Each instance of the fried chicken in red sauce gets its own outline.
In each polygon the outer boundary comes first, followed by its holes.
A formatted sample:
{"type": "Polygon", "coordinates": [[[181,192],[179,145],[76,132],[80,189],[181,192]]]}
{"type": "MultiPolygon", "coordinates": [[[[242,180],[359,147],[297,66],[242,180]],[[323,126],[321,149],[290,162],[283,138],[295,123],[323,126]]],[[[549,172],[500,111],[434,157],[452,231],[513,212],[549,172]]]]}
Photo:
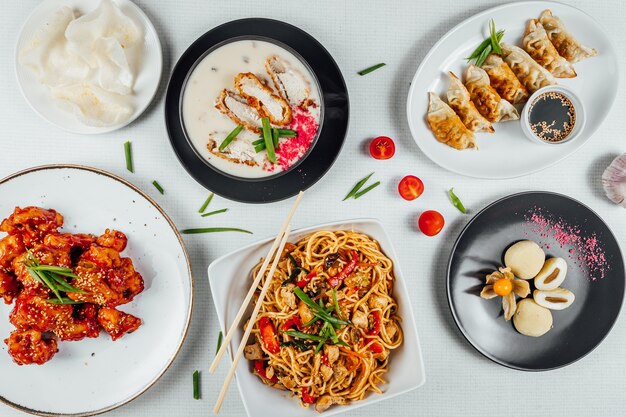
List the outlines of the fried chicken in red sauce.
{"type": "Polygon", "coordinates": [[[9,235],[20,236],[27,247],[33,246],[34,244],[42,242],[45,235],[52,233],[56,233],[58,228],[62,226],[63,222],[63,216],[52,209],[45,209],[31,206],[31,207],[22,208],[16,207],[14,211],[8,218],[3,220],[0,224],[0,230],[8,233],[9,235]]]}
{"type": "Polygon", "coordinates": [[[111,337],[113,341],[118,339],[127,333],[131,333],[141,326],[141,319],[138,318],[130,314],[122,312],[113,308],[103,307],[98,312],[98,322],[102,327],[111,337]]]}
{"type": "Polygon", "coordinates": [[[121,258],[115,249],[92,245],[80,258],[75,271],[79,278],[73,279],[73,285],[85,292],[83,293],[69,293],[68,295],[71,299],[97,304],[102,306],[113,307],[130,302],[139,293],[145,288],[142,276],[136,272],[130,258],[121,258]]]}
{"type": "Polygon", "coordinates": [[[8,233],[0,242],[0,295],[7,304],[15,303],[8,319],[16,328],[4,342],[8,347],[8,352],[18,365],[42,364],[51,359],[57,351],[57,338],[62,341],[76,341],[86,338],[97,338],[103,327],[114,341],[140,327],[141,319],[112,308],[129,302],[144,289],[143,277],[135,270],[131,259],[119,255],[127,246],[127,237],[120,231],[108,229],[101,235],[60,233],[58,229],[63,225],[63,216],[54,210],[35,207],[15,208],[13,213],[0,223],[0,231],[8,233]]]}
{"type": "Polygon", "coordinates": [[[41,332],[34,330],[14,330],[4,342],[8,347],[8,351],[12,358],[18,365],[37,364],[41,365],[50,360],[57,353],[57,344],[56,340],[43,338],[41,332]]]}

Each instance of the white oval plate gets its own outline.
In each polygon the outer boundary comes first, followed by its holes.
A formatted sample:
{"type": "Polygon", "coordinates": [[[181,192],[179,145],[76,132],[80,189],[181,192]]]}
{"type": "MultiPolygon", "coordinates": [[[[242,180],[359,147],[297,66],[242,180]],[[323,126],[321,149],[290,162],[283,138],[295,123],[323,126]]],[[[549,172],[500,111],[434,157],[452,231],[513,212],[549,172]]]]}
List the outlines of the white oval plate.
{"type": "Polygon", "coordinates": [[[116,125],[101,127],[89,126],[82,123],[71,113],[60,108],[51,96],[47,87],[39,83],[32,72],[19,64],[18,56],[23,47],[28,43],[34,34],[54,12],[64,6],[69,6],[82,15],[96,8],[101,0],[44,0],[31,12],[21,29],[15,49],[15,68],[18,84],[25,99],[37,114],[49,122],[71,133],[84,134],[99,134],[117,130],[131,123],[145,111],[156,94],[161,77],[163,64],[162,49],[158,35],[152,23],[143,11],[130,0],[113,0],[125,14],[134,20],[144,30],[144,42],[140,59],[141,66],[137,74],[133,90],[132,104],[135,110],[128,120],[116,125]]]}
{"type": "Polygon", "coordinates": [[[58,210],[65,218],[63,231],[101,234],[106,227],[119,229],[128,236],[128,246],[122,255],[131,257],[136,268],[145,279],[145,290],[130,303],[119,308],[139,317],[144,321],[138,330],[114,342],[103,332],[96,338],[73,342],[59,342],[59,351],[52,360],[43,365],[18,366],[11,359],[2,340],[14,329],[7,319],[11,308],[3,303],[0,307],[0,373],[4,382],[0,386],[0,400],[23,411],[40,415],[91,415],[107,411],[125,404],[147,390],[166,371],[182,346],[190,320],[193,295],[193,280],[186,250],[174,224],[156,203],[135,187],[118,177],[92,168],[73,166],[42,166],[17,173],[0,181],[0,218],[5,218],[18,206],[35,205],[58,210]]]}
{"type": "MultiPolygon", "coordinates": [[[[293,231],[289,240],[294,242],[307,235],[319,230],[353,230],[366,234],[379,243],[385,255],[393,261],[395,280],[393,295],[397,299],[404,335],[403,344],[391,354],[388,371],[385,375],[386,384],[381,386],[382,394],[368,393],[364,400],[352,402],[345,406],[335,406],[324,412],[322,416],[330,416],[353,410],[359,407],[389,399],[418,388],[425,383],[425,370],[415,321],[404,277],[399,265],[397,257],[389,236],[380,222],[374,219],[355,219],[318,225],[293,231]]],[[[274,238],[269,238],[258,242],[254,243],[223,256],[213,261],[208,268],[208,276],[220,326],[223,331],[230,326],[240,307],[251,284],[250,272],[262,257],[266,256],[274,238]]],[[[263,384],[252,372],[248,361],[241,360],[236,371],[236,378],[243,403],[249,417],[311,417],[319,414],[313,410],[301,407],[297,399],[290,397],[289,392],[275,389],[263,384]]],[[[241,326],[231,340],[230,352],[236,351],[244,332],[241,326]]]]}
{"type": "Polygon", "coordinates": [[[530,1],[507,4],[484,11],[464,21],[452,29],[436,43],[421,63],[412,81],[407,100],[407,118],[413,138],[424,154],[440,166],[455,173],[478,178],[499,179],[523,176],[546,168],[564,159],[585,144],[600,126],[612,107],[617,94],[619,76],[617,55],[614,46],[598,22],[585,13],[573,7],[559,3],[539,1],[530,1]],[[477,133],[478,150],[459,151],[437,141],[427,123],[426,118],[428,104],[427,93],[433,91],[443,97],[448,88],[449,80],[448,71],[453,71],[459,78],[463,75],[467,65],[465,60],[485,37],[489,19],[493,18],[498,29],[505,29],[504,41],[519,46],[528,20],[539,16],[544,9],[550,9],[564,21],[570,31],[584,44],[597,49],[600,55],[574,64],[578,76],[572,79],[558,79],[559,84],[569,87],[578,94],[586,110],[586,125],[578,138],[570,143],[551,147],[533,143],[526,138],[519,123],[515,121],[495,124],[495,134],[477,133]]]}

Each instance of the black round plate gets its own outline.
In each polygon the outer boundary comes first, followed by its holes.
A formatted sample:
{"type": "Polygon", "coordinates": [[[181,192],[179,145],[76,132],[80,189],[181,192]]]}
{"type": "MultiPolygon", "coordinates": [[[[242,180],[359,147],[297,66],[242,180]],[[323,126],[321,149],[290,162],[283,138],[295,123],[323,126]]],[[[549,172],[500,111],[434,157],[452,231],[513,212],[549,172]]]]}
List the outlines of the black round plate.
{"type": "Polygon", "coordinates": [[[208,189],[224,197],[241,202],[262,203],[277,201],[290,197],[311,186],[321,178],[333,164],[341,149],[347,132],[349,115],[349,105],[347,88],[341,72],[331,55],[317,40],[297,27],[275,20],[259,18],[248,18],[225,23],[207,32],[194,42],[183,54],[174,68],[167,89],[165,105],[165,121],[171,144],[180,162],[193,178],[208,189]],[[186,137],[181,116],[181,104],[182,92],[188,75],[207,51],[219,44],[234,38],[246,37],[258,37],[272,39],[289,47],[302,57],[312,69],[319,82],[324,110],[321,129],[317,141],[309,153],[296,167],[285,173],[259,180],[238,179],[227,175],[213,168],[203,159],[199,157],[186,137]]]}
{"type": "Polygon", "coordinates": [[[462,231],[453,248],[448,267],[447,287],[449,304],[457,325],[465,337],[477,350],[490,359],[502,365],[519,370],[538,371],[563,367],[581,358],[593,350],[607,335],[618,317],[624,297],[625,277],[623,257],[615,237],[600,217],[588,207],[567,196],[548,192],[526,192],[506,197],[491,204],[478,213],[462,231]],[[547,257],[562,257],[568,262],[568,273],[562,286],[572,291],[577,298],[569,308],[553,312],[553,329],[539,338],[524,336],[516,331],[511,321],[507,323],[503,318],[500,297],[490,300],[480,299],[479,294],[484,285],[485,275],[503,264],[503,253],[511,243],[526,239],[533,240],[550,248],[544,248],[547,257]],[[572,225],[579,225],[583,236],[596,236],[606,255],[606,277],[592,281],[590,269],[574,265],[576,255],[569,252],[575,247],[568,245],[561,246],[550,233],[537,233],[538,228],[527,221],[530,210],[541,209],[545,216],[551,214],[572,225]]]}

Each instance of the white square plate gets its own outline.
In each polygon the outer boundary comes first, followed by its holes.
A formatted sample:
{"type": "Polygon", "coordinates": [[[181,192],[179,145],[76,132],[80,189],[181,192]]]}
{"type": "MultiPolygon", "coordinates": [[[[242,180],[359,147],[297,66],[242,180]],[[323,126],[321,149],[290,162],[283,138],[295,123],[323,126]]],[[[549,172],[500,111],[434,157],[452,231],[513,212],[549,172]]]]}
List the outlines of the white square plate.
{"type": "MultiPolygon", "coordinates": [[[[363,401],[353,402],[346,406],[333,406],[323,414],[329,416],[394,397],[420,387],[425,381],[424,365],[416,327],[408,292],[390,239],[380,222],[374,219],[357,219],[318,225],[293,231],[289,240],[293,242],[317,230],[354,230],[368,235],[379,242],[383,252],[392,260],[394,266],[395,284],[393,293],[398,303],[404,337],[404,342],[398,349],[392,352],[389,364],[389,372],[384,376],[388,383],[382,387],[384,394],[369,393],[363,401]]],[[[208,269],[209,280],[220,326],[223,331],[230,326],[252,282],[249,273],[262,257],[266,256],[274,238],[269,238],[252,244],[219,258],[212,262],[208,269]]],[[[243,360],[239,363],[236,373],[237,384],[246,410],[250,417],[287,417],[312,416],[317,414],[314,410],[301,407],[296,399],[290,397],[288,392],[275,389],[262,384],[252,372],[248,361],[243,360]]],[[[230,352],[236,351],[244,332],[241,327],[231,340],[230,352]]]]}

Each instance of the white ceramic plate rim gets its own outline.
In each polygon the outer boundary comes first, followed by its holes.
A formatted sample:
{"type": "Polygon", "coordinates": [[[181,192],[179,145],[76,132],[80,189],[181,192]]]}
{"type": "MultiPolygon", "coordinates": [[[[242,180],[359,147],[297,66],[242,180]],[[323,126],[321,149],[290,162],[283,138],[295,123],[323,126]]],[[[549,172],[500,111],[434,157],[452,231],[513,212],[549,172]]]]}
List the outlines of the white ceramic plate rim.
{"type": "MultiPolygon", "coordinates": [[[[410,131],[415,142],[422,152],[432,161],[441,167],[454,173],[469,177],[485,179],[508,179],[521,177],[541,171],[559,163],[579,150],[592,139],[594,134],[607,117],[608,112],[601,117],[597,126],[589,130],[587,139],[580,138],[576,147],[554,159],[551,163],[531,168],[523,172],[512,175],[503,174],[490,176],[475,174],[457,168],[442,160],[443,158],[434,156],[421,145],[419,137],[420,134],[411,120],[415,118],[415,114],[412,110],[413,102],[412,97],[415,93],[418,79],[426,65],[430,65],[430,58],[441,46],[450,37],[463,27],[484,16],[504,9],[526,5],[542,5],[546,8],[553,6],[568,8],[572,9],[584,15],[599,26],[598,22],[589,14],[571,5],[553,1],[542,1],[532,0],[530,1],[513,2],[490,8],[469,17],[452,28],[436,42],[422,60],[411,82],[407,98],[406,113],[410,131]]],[[[615,92],[611,98],[611,109],[614,104],[619,86],[621,75],[620,59],[615,58],[618,77],[615,81],[616,85],[615,92]]],[[[617,57],[615,42],[610,37],[606,36],[610,49],[605,52],[609,55],[617,57]]]]}
{"type": "Polygon", "coordinates": [[[165,373],[169,369],[180,352],[186,338],[191,323],[191,319],[194,301],[194,281],[192,268],[188,253],[183,240],[175,224],[162,208],[149,196],[137,187],[119,176],[97,168],[87,166],[72,164],[48,164],[29,168],[22,170],[0,179],[0,185],[19,177],[38,171],[57,169],[72,169],[92,172],[116,181],[126,186],[147,200],[160,213],[170,226],[177,237],[181,250],[185,257],[189,279],[189,304],[187,310],[184,328],[174,352],[167,361],[165,365],[155,377],[134,393],[122,401],[100,409],[83,412],[67,414],[61,413],[52,413],[40,410],[33,410],[23,405],[14,403],[0,396],[0,402],[20,411],[33,415],[49,417],[84,417],[98,415],[118,408],[129,403],[140,396],[153,386],[165,373]]]}
{"type": "MultiPolygon", "coordinates": [[[[143,10],[131,0],[113,0],[114,2],[125,4],[132,8],[140,19],[145,31],[144,38],[149,35],[153,38],[155,48],[154,52],[157,56],[158,67],[155,69],[147,69],[151,71],[156,71],[155,78],[156,82],[150,87],[149,93],[146,93],[144,101],[140,102],[129,119],[119,124],[103,127],[83,125],[79,128],[74,128],[47,117],[40,111],[39,107],[27,94],[21,82],[20,73],[27,70],[20,67],[19,60],[19,50],[23,40],[24,32],[33,17],[36,16],[40,9],[46,6],[47,1],[45,0],[35,7],[29,14],[22,25],[17,38],[14,53],[14,70],[20,92],[33,111],[44,120],[70,133],[85,134],[98,134],[107,133],[118,130],[130,124],[143,114],[152,102],[157,92],[162,77],[163,63],[163,57],[162,46],[157,32],[153,24],[143,10]]],[[[53,99],[48,97],[49,101],[53,99]]],[[[78,120],[76,123],[81,124],[78,120]]]]}
{"type": "MultiPolygon", "coordinates": [[[[341,226],[364,224],[372,224],[379,228],[383,236],[389,243],[389,247],[385,249],[385,255],[392,260],[396,274],[396,287],[409,301],[405,306],[410,316],[410,320],[403,320],[403,327],[409,323],[415,333],[416,358],[422,377],[418,383],[392,394],[384,393],[376,397],[371,401],[366,403],[362,401],[354,402],[347,406],[335,407],[322,413],[329,417],[396,397],[421,387],[426,382],[424,361],[418,332],[410,297],[392,240],[379,220],[374,218],[357,218],[330,222],[293,230],[290,235],[296,235],[311,232],[316,230],[331,229],[341,226]]],[[[209,266],[207,271],[212,294],[215,287],[215,274],[211,273],[215,266],[241,253],[260,246],[266,245],[275,240],[275,235],[247,245],[215,259],[209,266]]],[[[226,304],[220,310],[218,306],[221,302],[216,299],[214,294],[214,302],[221,330],[226,335],[225,316],[226,304]]],[[[252,416],[245,394],[237,377],[238,389],[248,416],[252,416]]],[[[234,349],[235,338],[233,337],[229,351],[231,362],[233,358],[232,353],[234,349]]],[[[241,371],[238,367],[235,376],[241,371]]],[[[316,411],[309,410],[312,416],[316,411]]],[[[375,236],[371,237],[378,240],[375,236]]]]}

